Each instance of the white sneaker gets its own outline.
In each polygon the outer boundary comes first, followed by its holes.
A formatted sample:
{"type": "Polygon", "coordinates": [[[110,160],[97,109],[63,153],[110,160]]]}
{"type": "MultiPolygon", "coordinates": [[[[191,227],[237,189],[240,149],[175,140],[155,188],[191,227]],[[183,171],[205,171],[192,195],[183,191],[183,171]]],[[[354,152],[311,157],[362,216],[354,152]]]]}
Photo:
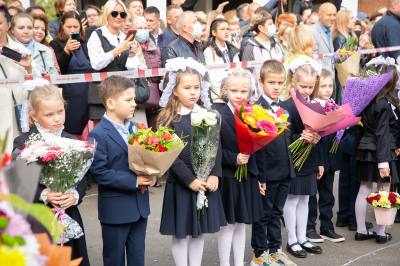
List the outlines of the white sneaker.
{"type": "Polygon", "coordinates": [[[264,253],[258,258],[255,257],[255,255],[253,255],[253,260],[252,258],[251,266],[281,266],[281,264],[277,263],[271,256],[269,253],[269,251],[265,252],[264,250],[264,253]]]}
{"type": "Polygon", "coordinates": [[[281,249],[278,249],[276,253],[271,254],[271,257],[277,262],[281,265],[290,266],[298,266],[294,262],[290,260],[288,256],[284,253],[283,253],[281,249]]]}

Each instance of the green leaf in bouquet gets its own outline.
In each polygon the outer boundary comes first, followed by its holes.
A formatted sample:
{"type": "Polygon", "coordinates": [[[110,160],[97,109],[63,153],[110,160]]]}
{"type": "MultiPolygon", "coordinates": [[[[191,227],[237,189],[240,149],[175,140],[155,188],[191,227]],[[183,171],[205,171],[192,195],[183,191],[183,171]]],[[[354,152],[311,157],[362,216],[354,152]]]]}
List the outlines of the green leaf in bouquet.
{"type": "Polygon", "coordinates": [[[242,115],[244,111],[244,104],[242,104],[240,108],[239,114],[239,118],[243,123],[242,116],[242,115]]]}

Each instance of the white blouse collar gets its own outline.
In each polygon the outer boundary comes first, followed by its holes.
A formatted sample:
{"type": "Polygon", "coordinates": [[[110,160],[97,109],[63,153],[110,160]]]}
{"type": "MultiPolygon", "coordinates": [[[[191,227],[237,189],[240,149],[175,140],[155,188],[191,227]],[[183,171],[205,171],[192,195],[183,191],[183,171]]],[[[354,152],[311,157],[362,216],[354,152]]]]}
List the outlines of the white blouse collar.
{"type": "Polygon", "coordinates": [[[195,104],[192,110],[186,109],[188,108],[181,107],[179,112],[178,110],[178,114],[179,114],[183,116],[183,115],[187,115],[193,111],[197,111],[202,108],[197,104],[195,104]]]}
{"type": "Polygon", "coordinates": [[[61,137],[64,127],[63,125],[60,130],[56,131],[53,131],[43,128],[39,123],[35,122],[35,125],[39,132],[44,138],[49,137],[61,137]]]}
{"type": "Polygon", "coordinates": [[[228,106],[234,115],[234,108],[235,108],[228,100],[227,106],[228,104],[228,106]]]}
{"type": "Polygon", "coordinates": [[[116,47],[117,47],[120,41],[124,40],[126,37],[126,36],[123,32],[119,30],[119,34],[118,36],[111,34],[107,27],[107,25],[103,26],[99,29],[102,31],[102,35],[110,42],[110,44],[116,47]],[[119,37],[119,41],[118,40],[119,37]]]}

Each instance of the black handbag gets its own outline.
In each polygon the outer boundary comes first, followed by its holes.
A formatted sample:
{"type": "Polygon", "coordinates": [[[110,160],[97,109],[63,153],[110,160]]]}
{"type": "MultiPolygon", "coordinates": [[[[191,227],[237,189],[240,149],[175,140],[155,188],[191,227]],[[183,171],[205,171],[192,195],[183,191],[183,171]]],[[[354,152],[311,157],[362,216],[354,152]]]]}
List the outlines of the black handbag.
{"type": "Polygon", "coordinates": [[[135,102],[138,104],[143,104],[150,99],[150,89],[149,87],[150,85],[146,78],[134,78],[133,81],[135,85],[135,102]]]}
{"type": "MultiPolygon", "coordinates": [[[[12,88],[11,89],[12,96],[14,103],[15,115],[18,128],[19,131],[22,132],[21,118],[22,110],[22,105],[17,105],[17,102],[14,95],[12,88]]],[[[0,67],[3,73],[5,78],[8,78],[4,69],[3,68],[3,67],[0,63],[0,67]]]]}

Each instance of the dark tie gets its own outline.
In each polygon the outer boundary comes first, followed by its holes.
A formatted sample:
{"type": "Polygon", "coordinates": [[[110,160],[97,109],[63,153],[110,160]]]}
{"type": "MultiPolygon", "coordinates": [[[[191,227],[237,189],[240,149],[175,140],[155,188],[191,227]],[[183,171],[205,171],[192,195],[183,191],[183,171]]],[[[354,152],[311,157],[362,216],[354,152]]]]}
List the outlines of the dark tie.
{"type": "Polygon", "coordinates": [[[271,104],[272,108],[274,106],[280,107],[280,102],[272,102],[271,104]]]}

